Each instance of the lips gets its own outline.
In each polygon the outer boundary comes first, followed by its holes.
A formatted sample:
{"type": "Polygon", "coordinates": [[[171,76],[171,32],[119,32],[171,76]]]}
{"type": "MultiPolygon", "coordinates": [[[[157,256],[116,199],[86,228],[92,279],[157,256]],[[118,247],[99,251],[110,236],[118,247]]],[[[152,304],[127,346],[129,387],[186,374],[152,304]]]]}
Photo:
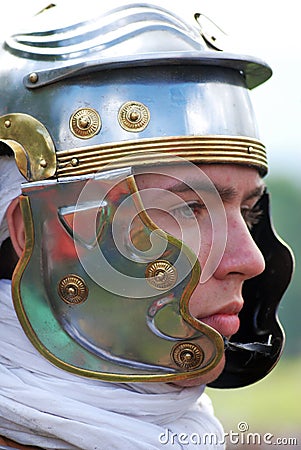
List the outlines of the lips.
{"type": "Polygon", "coordinates": [[[240,322],[238,315],[243,306],[243,302],[233,302],[222,309],[218,311],[213,314],[198,319],[205,324],[210,326],[224,336],[228,338],[234,334],[239,330],[240,322]]]}
{"type": "Polygon", "coordinates": [[[237,332],[239,328],[240,324],[240,320],[237,314],[214,314],[201,319],[200,321],[212,327],[222,335],[228,338],[237,332]]]}

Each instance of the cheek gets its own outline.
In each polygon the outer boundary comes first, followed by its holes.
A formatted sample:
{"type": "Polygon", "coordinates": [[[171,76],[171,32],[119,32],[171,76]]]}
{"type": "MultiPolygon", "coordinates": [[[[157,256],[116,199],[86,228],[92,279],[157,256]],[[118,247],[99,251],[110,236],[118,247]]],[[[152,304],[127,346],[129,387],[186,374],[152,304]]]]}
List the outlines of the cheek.
{"type": "Polygon", "coordinates": [[[188,230],[185,234],[187,238],[184,242],[191,247],[191,248],[198,257],[199,262],[202,270],[203,269],[207,261],[211,251],[212,247],[212,236],[213,236],[211,223],[210,220],[202,220],[202,222],[198,224],[198,227],[191,231],[191,234],[188,230]]]}
{"type": "Polygon", "coordinates": [[[218,307],[221,303],[225,297],[226,293],[223,289],[223,287],[218,283],[214,277],[212,277],[203,284],[199,283],[194,291],[191,296],[189,302],[189,311],[192,316],[198,318],[202,318],[212,314],[213,308],[218,307]]]}

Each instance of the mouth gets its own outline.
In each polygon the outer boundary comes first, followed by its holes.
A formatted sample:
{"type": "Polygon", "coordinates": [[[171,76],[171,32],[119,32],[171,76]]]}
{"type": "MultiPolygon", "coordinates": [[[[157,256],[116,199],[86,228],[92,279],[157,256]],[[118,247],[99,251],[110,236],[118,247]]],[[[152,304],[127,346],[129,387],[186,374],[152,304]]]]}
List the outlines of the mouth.
{"type": "Polygon", "coordinates": [[[240,320],[237,314],[232,314],[218,313],[203,318],[198,320],[213,328],[217,331],[222,335],[229,338],[237,332],[239,328],[240,324],[240,320]]]}
{"type": "Polygon", "coordinates": [[[240,320],[238,315],[241,310],[243,306],[243,302],[237,302],[236,301],[226,306],[222,309],[211,314],[197,319],[213,328],[217,331],[222,335],[229,338],[233,335],[238,332],[240,325],[240,320]]]}

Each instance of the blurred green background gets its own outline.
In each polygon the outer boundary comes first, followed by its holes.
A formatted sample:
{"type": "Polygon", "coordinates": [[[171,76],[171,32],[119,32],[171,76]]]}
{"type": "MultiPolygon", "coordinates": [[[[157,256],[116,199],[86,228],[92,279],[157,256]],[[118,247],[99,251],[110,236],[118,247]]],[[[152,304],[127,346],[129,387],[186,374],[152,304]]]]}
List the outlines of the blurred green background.
{"type": "Polygon", "coordinates": [[[286,333],[286,344],[281,360],[271,373],[264,379],[249,387],[231,390],[206,389],[213,402],[216,414],[223,424],[226,432],[238,432],[238,424],[245,421],[250,429],[246,433],[261,433],[261,445],[257,445],[259,440],[244,445],[228,443],[228,448],[238,449],[243,448],[272,448],[277,447],[296,450],[301,448],[301,328],[300,324],[301,316],[301,283],[300,268],[301,246],[301,181],[295,177],[277,175],[268,177],[266,181],[272,197],[272,214],[274,226],[278,233],[290,246],[294,250],[296,265],[293,280],[280,305],[278,313],[286,333]],[[272,433],[275,437],[270,445],[262,443],[264,433],[272,433]],[[275,438],[287,438],[282,445],[274,444],[275,438]],[[296,438],[297,442],[289,442],[288,438],[296,438]]]}

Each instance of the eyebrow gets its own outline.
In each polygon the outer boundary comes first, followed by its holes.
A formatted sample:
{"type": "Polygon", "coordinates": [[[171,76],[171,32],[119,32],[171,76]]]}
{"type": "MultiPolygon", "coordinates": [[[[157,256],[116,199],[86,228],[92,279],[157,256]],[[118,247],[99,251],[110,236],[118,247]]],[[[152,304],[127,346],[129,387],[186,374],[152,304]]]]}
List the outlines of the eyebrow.
{"type": "MultiPolygon", "coordinates": [[[[173,193],[184,193],[189,191],[204,192],[212,192],[212,185],[208,183],[191,181],[191,182],[188,181],[184,182],[180,181],[166,188],[168,190],[173,193]]],[[[239,193],[234,187],[228,187],[217,184],[213,184],[216,190],[224,202],[228,202],[238,197],[239,193]]],[[[262,183],[251,191],[247,193],[243,200],[244,201],[251,200],[255,198],[259,198],[265,193],[266,187],[264,183],[262,183]]]]}

